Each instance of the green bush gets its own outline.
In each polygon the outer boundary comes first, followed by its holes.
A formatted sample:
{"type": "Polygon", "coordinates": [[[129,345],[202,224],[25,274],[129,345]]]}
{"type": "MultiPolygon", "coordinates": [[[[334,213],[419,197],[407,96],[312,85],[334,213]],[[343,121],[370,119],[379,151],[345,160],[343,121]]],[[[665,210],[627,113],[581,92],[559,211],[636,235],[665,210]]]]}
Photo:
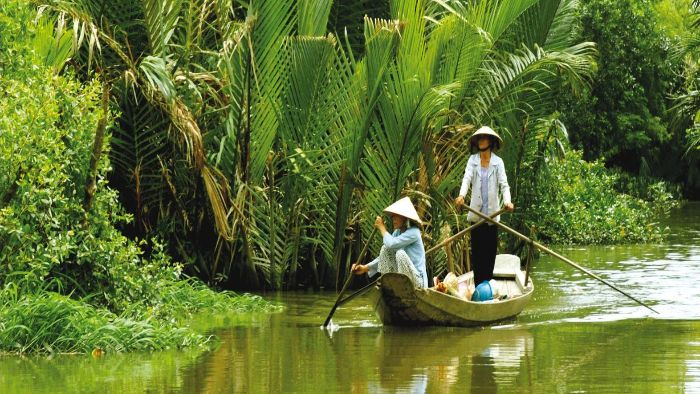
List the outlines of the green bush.
{"type": "Polygon", "coordinates": [[[638,173],[639,158],[644,158],[656,168],[660,162],[661,153],[659,147],[670,142],[672,137],[664,120],[668,92],[675,82],[680,64],[669,56],[669,42],[659,26],[652,0],[582,0],[578,9],[581,26],[580,39],[594,41],[599,52],[597,73],[590,88],[585,90],[582,97],[569,97],[565,98],[564,121],[570,133],[573,146],[584,151],[584,157],[588,160],[605,158],[607,163],[622,167],[631,172],[638,173]]]}
{"type": "Polygon", "coordinates": [[[671,209],[679,205],[679,199],[675,196],[680,196],[682,193],[681,185],[671,183],[647,176],[635,176],[623,171],[612,169],[617,181],[615,188],[618,191],[646,201],[654,213],[659,217],[663,217],[669,215],[671,209]]]}
{"type": "Polygon", "coordinates": [[[5,302],[0,308],[0,347],[6,351],[33,352],[57,351],[61,352],[88,351],[94,346],[119,351],[159,349],[205,343],[209,340],[171,322],[193,313],[205,310],[226,310],[275,309],[260,298],[213,292],[201,283],[181,280],[181,266],[172,262],[157,242],[139,244],[126,238],[114,226],[130,219],[118,204],[116,192],[109,188],[103,176],[109,168],[106,151],[100,164],[98,187],[91,210],[86,214],[82,205],[90,155],[97,121],[103,114],[99,107],[100,84],[94,80],[82,85],[69,76],[56,76],[50,69],[36,68],[21,70],[21,75],[0,75],[0,88],[8,99],[0,101],[0,182],[0,284],[5,288],[2,298],[5,302]],[[141,246],[147,246],[150,251],[147,259],[141,246]],[[7,289],[14,289],[15,295],[9,298],[7,289]]]}
{"type": "Polygon", "coordinates": [[[127,238],[114,226],[131,220],[119,204],[116,192],[108,186],[105,176],[109,170],[109,125],[97,171],[97,188],[89,210],[84,209],[85,189],[98,120],[104,116],[100,101],[102,86],[96,78],[81,83],[69,72],[58,74],[55,64],[44,64],[46,59],[32,49],[33,17],[37,13],[21,2],[0,0],[0,125],[0,301],[0,351],[27,352],[84,352],[96,347],[119,351],[160,349],[206,343],[208,338],[193,333],[181,322],[192,313],[209,310],[271,310],[277,308],[257,297],[214,292],[201,283],[181,278],[181,265],[171,261],[157,240],[134,241],[127,238]],[[8,17],[10,10],[15,18],[8,17]]]}
{"type": "MultiPolygon", "coordinates": [[[[50,70],[22,71],[21,80],[0,76],[0,88],[9,98],[0,102],[0,173],[7,174],[0,184],[0,195],[6,203],[0,210],[0,281],[21,280],[30,291],[42,286],[45,280],[56,279],[62,290],[81,296],[91,295],[95,303],[119,312],[132,302],[148,297],[151,292],[148,285],[163,280],[176,280],[179,276],[179,266],[170,263],[164,253],[155,253],[150,260],[143,259],[141,248],[121,235],[114,225],[128,219],[118,204],[116,193],[101,179],[91,210],[87,214],[83,208],[84,190],[96,124],[102,113],[99,107],[100,86],[95,80],[83,85],[68,77],[56,76],[50,70]]],[[[107,170],[108,161],[102,160],[100,174],[107,170]]]]}
{"type": "Polygon", "coordinates": [[[659,241],[664,230],[656,221],[677,203],[663,182],[649,185],[648,201],[618,191],[619,176],[604,167],[602,161],[586,162],[579,151],[569,151],[562,160],[546,166],[537,182],[534,212],[528,222],[536,224],[538,238],[556,243],[587,244],[604,244],[659,241]]]}

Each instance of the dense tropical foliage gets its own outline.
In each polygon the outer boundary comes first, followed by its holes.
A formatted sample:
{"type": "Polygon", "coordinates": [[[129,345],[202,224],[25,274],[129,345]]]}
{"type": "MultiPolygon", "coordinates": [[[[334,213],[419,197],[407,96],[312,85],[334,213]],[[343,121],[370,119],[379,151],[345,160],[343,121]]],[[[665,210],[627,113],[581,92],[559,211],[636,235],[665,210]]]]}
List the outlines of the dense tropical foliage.
{"type": "MultiPolygon", "coordinates": [[[[578,1],[536,0],[473,2],[450,0],[335,1],[315,0],[273,1],[145,0],[141,1],[35,0],[46,17],[56,18],[55,29],[70,36],[75,51],[58,70],[73,70],[84,81],[97,77],[107,85],[115,118],[109,139],[112,168],[107,177],[133,221],[120,226],[131,238],[150,239],[156,235],[165,242],[166,252],[209,283],[230,287],[284,287],[329,285],[342,279],[349,261],[355,258],[371,230],[372,217],[401,195],[411,196],[425,220],[424,237],[429,246],[465,225],[452,203],[467,157],[467,137],[476,125],[493,124],[506,138],[505,157],[518,213],[507,220],[520,228],[539,223],[542,196],[536,180],[548,167],[567,159],[568,136],[561,112],[563,98],[585,93],[596,69],[594,44],[582,39],[576,30],[578,1]]],[[[650,239],[657,229],[632,229],[622,226],[621,237],[590,236],[566,241],[626,242],[650,239]]],[[[464,243],[456,243],[450,253],[440,253],[431,260],[430,269],[437,272],[448,264],[449,256],[464,256],[464,243]]],[[[640,226],[639,220],[622,220],[630,226],[640,226]]],[[[636,202],[624,212],[635,213],[636,202]]]]}
{"type": "MultiPolygon", "coordinates": [[[[459,0],[292,0],[288,1],[182,0],[101,1],[89,0],[0,0],[0,211],[0,352],[88,352],[96,348],[118,351],[204,345],[209,339],[184,327],[182,318],[195,312],[276,308],[255,296],[213,292],[189,274],[221,288],[283,288],[332,286],[340,281],[366,241],[376,253],[380,241],[369,238],[374,216],[399,196],[410,195],[424,220],[423,237],[428,248],[465,226],[465,216],[452,205],[469,153],[468,136],[479,124],[493,125],[506,140],[502,151],[517,212],[504,217],[507,223],[542,240],[560,243],[610,243],[658,241],[665,230],[656,223],[676,203],[659,176],[692,186],[697,157],[696,45],[692,33],[672,52],[662,30],[654,27],[651,2],[644,0],[506,0],[471,2],[459,0]],[[629,29],[605,22],[615,19],[629,23],[629,29]],[[667,95],[675,89],[682,89],[672,104],[667,95]],[[672,71],[683,69],[685,84],[672,71]]],[[[468,245],[463,239],[429,257],[430,274],[463,268],[468,245]]],[[[523,244],[503,236],[503,248],[522,253],[523,244]]]]}
{"type": "Polygon", "coordinates": [[[563,119],[570,133],[572,146],[583,151],[586,160],[602,159],[608,167],[615,167],[632,176],[643,178],[645,182],[637,182],[642,190],[633,190],[637,194],[646,194],[646,187],[660,179],[675,183],[689,197],[694,198],[700,191],[700,168],[697,154],[686,155],[687,147],[692,144],[692,133],[685,135],[685,122],[674,122],[672,107],[679,107],[669,99],[681,86],[683,65],[676,53],[682,46],[678,35],[683,35],[686,30],[684,17],[687,13],[688,1],[625,0],[621,1],[599,0],[581,0],[578,12],[581,21],[578,39],[595,41],[599,52],[598,70],[591,84],[580,97],[566,99],[562,109],[563,119]]]}
{"type": "Polygon", "coordinates": [[[581,152],[571,150],[557,165],[546,167],[536,181],[538,190],[533,203],[540,208],[537,213],[540,218],[532,223],[537,223],[536,236],[558,243],[596,244],[600,243],[607,244],[623,243],[632,238],[640,242],[659,241],[665,229],[652,219],[664,217],[675,204],[663,181],[647,186],[649,193],[654,194],[646,199],[636,198],[631,195],[618,192],[621,175],[607,170],[601,161],[587,162],[583,160],[581,152]]]}
{"type": "Polygon", "coordinates": [[[232,297],[226,293],[216,293],[197,282],[182,278],[182,265],[172,262],[158,242],[152,241],[149,248],[124,236],[115,226],[131,219],[118,202],[116,191],[110,188],[105,179],[109,170],[110,124],[115,114],[109,110],[108,87],[94,77],[80,83],[71,72],[60,73],[71,52],[71,32],[55,30],[53,22],[41,18],[35,26],[36,10],[21,2],[3,1],[0,23],[0,90],[4,96],[0,103],[0,274],[0,352],[89,352],[95,348],[111,351],[158,349],[206,344],[210,339],[186,328],[181,321],[192,313],[207,310],[221,311],[262,307],[268,305],[251,296],[232,297]]]}
{"type": "MultiPolygon", "coordinates": [[[[673,110],[678,129],[686,131],[686,138],[689,156],[695,158],[695,165],[700,162],[698,158],[700,147],[700,128],[699,121],[700,107],[698,99],[698,80],[700,76],[698,69],[698,60],[700,56],[700,10],[700,2],[693,0],[691,6],[691,12],[687,18],[689,26],[687,33],[682,36],[683,39],[676,55],[684,61],[684,75],[685,79],[683,89],[675,98],[673,110]]],[[[698,165],[694,170],[698,172],[698,165]]]]}
{"type": "Polygon", "coordinates": [[[566,113],[566,121],[575,147],[586,147],[584,156],[588,159],[605,158],[619,165],[625,165],[630,170],[637,172],[642,162],[650,161],[659,156],[659,145],[668,141],[670,136],[662,119],[665,109],[665,96],[669,90],[674,65],[669,61],[668,46],[658,29],[651,1],[641,0],[608,1],[602,0],[582,0],[580,10],[583,29],[581,36],[597,43],[600,54],[599,68],[589,93],[583,96],[587,101],[577,100],[566,113]],[[641,160],[637,159],[642,152],[641,160]],[[604,134],[598,130],[606,130],[604,134]]]}
{"type": "Polygon", "coordinates": [[[465,161],[467,127],[453,128],[457,124],[498,123],[509,138],[521,138],[520,133],[554,110],[554,87],[579,89],[592,68],[593,44],[573,42],[567,27],[575,2],[504,1],[473,4],[451,1],[393,1],[376,5],[376,13],[388,19],[364,18],[363,37],[342,35],[346,27],[335,25],[339,10],[350,3],[301,0],[288,2],[142,1],[138,2],[46,1],[43,9],[74,29],[80,52],[71,60],[83,76],[99,69],[112,88],[112,98],[121,108],[112,137],[112,182],[121,192],[122,201],[135,218],[130,233],[137,236],[164,235],[171,251],[206,279],[241,286],[294,286],[296,282],[327,283],[342,271],[369,229],[372,215],[402,194],[411,194],[429,223],[425,236],[436,239],[445,225],[457,225],[449,202],[465,161]]]}

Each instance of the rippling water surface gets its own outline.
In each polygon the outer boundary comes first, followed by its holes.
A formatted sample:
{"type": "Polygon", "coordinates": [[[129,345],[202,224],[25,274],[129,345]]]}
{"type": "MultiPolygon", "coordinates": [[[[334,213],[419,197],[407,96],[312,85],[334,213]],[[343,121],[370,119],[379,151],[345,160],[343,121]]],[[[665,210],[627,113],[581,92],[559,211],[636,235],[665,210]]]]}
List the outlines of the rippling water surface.
{"type": "Polygon", "coordinates": [[[405,329],[381,326],[370,307],[359,298],[337,312],[330,332],[319,328],[336,297],[331,293],[284,293],[269,296],[287,304],[285,312],[271,315],[232,317],[215,333],[221,340],[220,346],[209,352],[165,352],[149,354],[108,355],[97,360],[87,356],[43,358],[0,357],[0,392],[203,392],[207,393],[266,392],[574,392],[606,393],[615,392],[700,392],[700,204],[695,203],[676,211],[667,223],[670,234],[665,244],[604,247],[554,248],[656,309],[658,315],[559,261],[543,256],[535,265],[532,276],[537,288],[532,301],[518,318],[505,324],[477,329],[453,328],[405,329]]]}

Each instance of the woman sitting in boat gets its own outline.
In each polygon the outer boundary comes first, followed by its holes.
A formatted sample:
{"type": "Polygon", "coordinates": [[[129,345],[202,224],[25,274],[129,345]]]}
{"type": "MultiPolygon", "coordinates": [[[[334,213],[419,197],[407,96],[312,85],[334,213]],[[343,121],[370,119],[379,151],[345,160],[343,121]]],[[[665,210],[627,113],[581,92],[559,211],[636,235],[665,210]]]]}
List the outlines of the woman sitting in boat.
{"type": "Polygon", "coordinates": [[[428,284],[426,266],[425,251],[419,228],[411,224],[422,224],[413,205],[408,197],[404,197],[385,209],[384,212],[390,214],[392,219],[393,233],[389,233],[381,216],[376,216],[375,225],[383,237],[383,244],[379,256],[375,260],[365,265],[353,263],[352,272],[358,276],[368,272],[371,276],[377,273],[398,272],[408,276],[416,288],[426,288],[428,284]]]}
{"type": "MultiPolygon", "coordinates": [[[[494,153],[500,148],[503,142],[500,136],[488,126],[483,126],[470,137],[470,144],[474,153],[469,157],[460,191],[455,203],[458,207],[464,204],[465,197],[469,189],[471,189],[470,207],[488,216],[496,212],[499,208],[499,190],[504,202],[503,207],[510,211],[514,208],[511,198],[503,160],[494,153]]],[[[474,279],[474,284],[478,287],[481,283],[492,279],[497,249],[497,226],[488,223],[475,228],[471,233],[471,260],[473,265],[474,279]]],[[[471,223],[479,221],[479,217],[470,211],[467,218],[471,223]]],[[[499,215],[493,219],[499,222],[499,215]]]]}

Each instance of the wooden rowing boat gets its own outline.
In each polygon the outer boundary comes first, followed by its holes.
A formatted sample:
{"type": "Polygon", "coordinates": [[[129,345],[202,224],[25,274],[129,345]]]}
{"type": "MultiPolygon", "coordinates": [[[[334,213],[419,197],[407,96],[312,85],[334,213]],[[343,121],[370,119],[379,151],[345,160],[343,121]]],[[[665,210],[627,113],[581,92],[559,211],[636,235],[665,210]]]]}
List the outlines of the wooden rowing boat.
{"type": "MultiPolygon", "coordinates": [[[[468,327],[486,325],[515,317],[521,312],[529,301],[534,290],[534,286],[531,280],[524,286],[525,272],[520,269],[520,260],[516,255],[497,255],[494,272],[494,279],[498,284],[501,295],[505,295],[504,299],[481,302],[474,302],[455,296],[437,291],[431,288],[425,289],[416,289],[407,276],[397,273],[385,273],[380,278],[374,292],[377,304],[377,315],[385,325],[404,326],[423,326],[427,325],[468,327]]],[[[459,282],[473,283],[473,271],[457,277],[459,282]]]]}

